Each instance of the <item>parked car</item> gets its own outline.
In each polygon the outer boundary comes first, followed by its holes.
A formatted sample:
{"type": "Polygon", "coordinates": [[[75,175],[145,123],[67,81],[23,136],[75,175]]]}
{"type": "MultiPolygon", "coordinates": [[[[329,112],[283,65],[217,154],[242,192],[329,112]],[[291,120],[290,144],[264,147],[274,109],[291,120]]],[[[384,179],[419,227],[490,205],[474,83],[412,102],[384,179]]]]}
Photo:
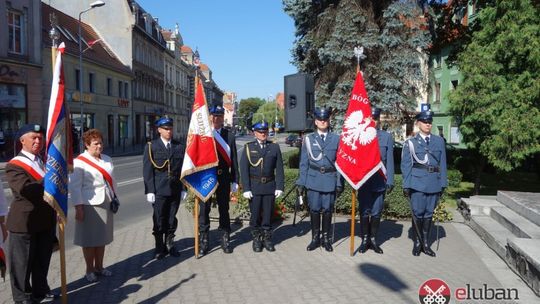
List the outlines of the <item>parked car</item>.
{"type": "Polygon", "coordinates": [[[285,145],[286,144],[292,147],[294,144],[294,143],[298,137],[298,135],[296,134],[290,134],[290,135],[286,137],[285,141],[285,145]]]}
{"type": "Polygon", "coordinates": [[[302,136],[298,136],[294,141],[292,146],[300,148],[301,147],[302,147],[303,142],[303,138],[302,136]]]}

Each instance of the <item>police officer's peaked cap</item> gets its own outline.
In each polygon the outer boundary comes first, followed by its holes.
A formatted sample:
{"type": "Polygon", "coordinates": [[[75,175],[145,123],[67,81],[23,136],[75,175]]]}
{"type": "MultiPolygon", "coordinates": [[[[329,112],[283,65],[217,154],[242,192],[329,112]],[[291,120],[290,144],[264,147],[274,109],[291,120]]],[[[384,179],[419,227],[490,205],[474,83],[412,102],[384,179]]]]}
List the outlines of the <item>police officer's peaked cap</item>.
{"type": "Polygon", "coordinates": [[[42,127],[38,124],[26,124],[19,129],[17,133],[17,139],[19,139],[19,138],[27,133],[31,132],[44,133],[44,128],[42,127]]]}
{"type": "Polygon", "coordinates": [[[378,119],[380,117],[382,110],[382,109],[377,107],[373,107],[372,109],[372,113],[371,114],[374,119],[378,119]]]}
{"type": "Polygon", "coordinates": [[[433,120],[433,112],[430,110],[425,110],[427,111],[422,111],[416,115],[416,120],[421,121],[425,121],[432,122],[433,120]]]}
{"type": "Polygon", "coordinates": [[[315,109],[314,114],[314,118],[318,120],[327,120],[330,118],[332,111],[332,109],[330,108],[323,107],[319,107],[315,109]]]}
{"type": "Polygon", "coordinates": [[[171,127],[173,126],[173,120],[170,118],[166,116],[162,117],[155,122],[155,126],[159,128],[160,127],[168,126],[171,127]]]}
{"type": "Polygon", "coordinates": [[[255,123],[252,127],[253,131],[267,131],[269,126],[268,127],[268,123],[264,121],[263,121],[255,123]]]}
{"type": "Polygon", "coordinates": [[[224,115],[224,108],[220,105],[214,105],[210,107],[209,111],[211,115],[224,115]]]}

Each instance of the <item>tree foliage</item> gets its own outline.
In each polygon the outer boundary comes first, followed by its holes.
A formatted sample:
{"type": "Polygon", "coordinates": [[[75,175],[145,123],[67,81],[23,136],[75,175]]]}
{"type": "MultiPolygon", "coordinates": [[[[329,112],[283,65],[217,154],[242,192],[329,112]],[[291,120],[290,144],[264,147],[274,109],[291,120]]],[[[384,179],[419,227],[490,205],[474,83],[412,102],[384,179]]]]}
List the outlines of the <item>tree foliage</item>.
{"type": "Polygon", "coordinates": [[[275,124],[276,113],[277,115],[278,122],[283,123],[284,119],[284,111],[281,109],[277,109],[277,114],[276,111],[276,106],[277,108],[276,102],[268,102],[259,107],[253,118],[255,121],[259,121],[263,119],[271,125],[275,124]]]}
{"type": "Polygon", "coordinates": [[[261,106],[265,103],[264,99],[259,98],[255,97],[240,100],[239,104],[238,113],[239,123],[242,127],[246,127],[250,128],[252,124],[253,113],[256,113],[260,106],[261,106]]]}
{"type": "Polygon", "coordinates": [[[528,157],[540,151],[540,13],[538,7],[533,5],[530,0],[496,0],[492,5],[488,5],[478,13],[476,19],[478,30],[472,34],[470,42],[457,58],[457,64],[463,75],[463,81],[449,96],[451,112],[458,123],[464,141],[470,147],[477,149],[496,168],[509,171],[517,167],[528,157]]]}
{"type": "Polygon", "coordinates": [[[338,121],[345,111],[356,73],[356,59],[353,52],[355,46],[363,46],[367,57],[362,63],[362,70],[371,102],[400,118],[405,112],[415,109],[417,99],[426,83],[423,78],[425,74],[421,70],[423,51],[429,46],[430,37],[426,21],[417,1],[361,0],[335,0],[331,1],[283,0],[284,10],[294,19],[296,28],[296,39],[292,51],[293,61],[300,71],[314,75],[316,83],[316,98],[318,104],[335,107],[339,110],[338,121]]]}

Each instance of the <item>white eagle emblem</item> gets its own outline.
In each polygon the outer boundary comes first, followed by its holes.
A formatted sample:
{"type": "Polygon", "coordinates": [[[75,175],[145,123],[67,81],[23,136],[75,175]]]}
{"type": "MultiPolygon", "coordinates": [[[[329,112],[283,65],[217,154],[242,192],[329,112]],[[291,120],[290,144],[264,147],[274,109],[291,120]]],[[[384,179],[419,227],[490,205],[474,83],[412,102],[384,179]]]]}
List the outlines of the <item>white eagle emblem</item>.
{"type": "Polygon", "coordinates": [[[358,142],[362,145],[366,145],[373,141],[376,136],[377,132],[375,128],[370,126],[371,121],[371,117],[367,117],[364,119],[362,111],[354,111],[349,116],[344,123],[344,130],[342,134],[342,140],[346,145],[351,146],[352,150],[357,150],[356,142],[358,142]]]}

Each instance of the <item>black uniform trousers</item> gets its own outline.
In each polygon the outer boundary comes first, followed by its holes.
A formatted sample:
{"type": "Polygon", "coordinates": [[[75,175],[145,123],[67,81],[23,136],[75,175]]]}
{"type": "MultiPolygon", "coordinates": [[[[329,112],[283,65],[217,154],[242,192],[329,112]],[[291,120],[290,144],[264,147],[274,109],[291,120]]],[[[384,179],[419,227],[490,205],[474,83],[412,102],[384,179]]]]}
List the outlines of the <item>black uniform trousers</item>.
{"type": "Polygon", "coordinates": [[[32,296],[35,299],[43,298],[50,290],[47,282],[47,278],[50,261],[52,254],[54,235],[54,229],[50,229],[34,233],[20,233],[10,232],[9,237],[9,247],[8,251],[10,274],[12,293],[14,301],[19,301],[30,300],[32,296]]]}
{"type": "MultiPolygon", "coordinates": [[[[218,206],[219,216],[219,229],[227,232],[231,232],[229,209],[230,195],[231,187],[229,182],[220,182],[220,183],[216,190],[216,198],[218,206]]],[[[208,231],[210,227],[210,220],[209,216],[211,209],[211,204],[212,200],[205,202],[200,201],[199,208],[200,206],[199,215],[199,227],[200,231],[208,231]]]]}
{"type": "Polygon", "coordinates": [[[250,203],[250,211],[251,213],[250,226],[254,228],[261,228],[264,230],[271,230],[271,223],[272,217],[274,210],[275,198],[274,194],[268,194],[266,195],[254,195],[250,203]]]}
{"type": "Polygon", "coordinates": [[[162,196],[156,195],[154,204],[153,205],[153,235],[163,234],[170,235],[174,235],[178,225],[178,221],[176,217],[177,212],[179,208],[180,202],[180,195],[168,196],[162,196]]]}

